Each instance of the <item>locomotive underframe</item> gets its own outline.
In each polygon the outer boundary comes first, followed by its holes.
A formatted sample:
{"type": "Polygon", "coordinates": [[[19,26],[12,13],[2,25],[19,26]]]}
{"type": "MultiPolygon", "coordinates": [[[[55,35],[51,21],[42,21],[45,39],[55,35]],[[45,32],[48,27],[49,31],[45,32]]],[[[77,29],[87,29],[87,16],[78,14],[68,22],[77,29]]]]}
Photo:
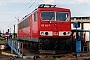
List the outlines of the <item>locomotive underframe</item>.
{"type": "Polygon", "coordinates": [[[72,39],[68,38],[67,39],[65,38],[40,38],[39,37],[38,42],[33,41],[23,40],[24,42],[25,47],[26,47],[31,50],[37,51],[42,50],[52,50],[50,51],[56,50],[62,53],[66,53],[64,52],[68,53],[66,52],[71,52],[75,49],[72,48],[76,45],[74,45],[72,39]]]}
{"type": "Polygon", "coordinates": [[[63,38],[62,39],[58,38],[59,39],[53,38],[54,39],[50,38],[45,39],[47,38],[43,39],[45,38],[41,39],[40,39],[39,43],[40,47],[40,50],[56,50],[60,51],[71,52],[72,50],[72,40],[71,39],[67,39],[63,38]]]}

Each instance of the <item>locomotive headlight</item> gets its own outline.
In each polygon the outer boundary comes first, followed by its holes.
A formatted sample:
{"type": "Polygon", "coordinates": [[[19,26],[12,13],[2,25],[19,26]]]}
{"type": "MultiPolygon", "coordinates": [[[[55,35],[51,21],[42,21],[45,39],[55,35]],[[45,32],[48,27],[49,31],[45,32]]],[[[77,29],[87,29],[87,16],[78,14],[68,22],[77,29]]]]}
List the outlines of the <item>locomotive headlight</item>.
{"type": "Polygon", "coordinates": [[[70,32],[67,32],[67,34],[70,34],[70,32]]]}
{"type": "Polygon", "coordinates": [[[63,35],[66,35],[66,32],[63,32],[63,35]]]}
{"type": "Polygon", "coordinates": [[[71,32],[67,32],[67,35],[71,35],[71,32]]]}
{"type": "Polygon", "coordinates": [[[43,36],[44,34],[44,32],[39,32],[41,33],[39,34],[43,36]]]}
{"type": "Polygon", "coordinates": [[[40,35],[43,36],[52,36],[52,31],[40,31],[40,35]]]}
{"type": "Polygon", "coordinates": [[[48,32],[45,32],[45,35],[48,35],[48,32]]]}
{"type": "Polygon", "coordinates": [[[69,31],[63,31],[65,32],[61,31],[63,32],[59,32],[59,36],[70,36],[71,34],[71,32],[69,31]]]}

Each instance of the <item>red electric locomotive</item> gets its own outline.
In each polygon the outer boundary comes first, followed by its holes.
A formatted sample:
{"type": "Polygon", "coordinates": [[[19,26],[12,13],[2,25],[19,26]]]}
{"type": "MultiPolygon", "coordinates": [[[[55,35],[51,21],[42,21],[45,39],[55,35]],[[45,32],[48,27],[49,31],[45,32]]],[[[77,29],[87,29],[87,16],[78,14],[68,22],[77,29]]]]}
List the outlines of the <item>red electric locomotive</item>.
{"type": "Polygon", "coordinates": [[[23,19],[18,25],[18,38],[19,40],[23,40],[29,43],[30,48],[35,49],[33,50],[43,51],[48,50],[46,51],[50,50],[48,51],[58,50],[62,52],[62,51],[67,52],[67,51],[71,51],[72,46],[71,45],[71,37],[72,39],[71,32],[71,16],[70,9],[63,8],[59,8],[55,6],[57,5],[44,4],[40,4],[38,8],[33,11],[32,13],[28,15],[24,18],[23,19]]]}

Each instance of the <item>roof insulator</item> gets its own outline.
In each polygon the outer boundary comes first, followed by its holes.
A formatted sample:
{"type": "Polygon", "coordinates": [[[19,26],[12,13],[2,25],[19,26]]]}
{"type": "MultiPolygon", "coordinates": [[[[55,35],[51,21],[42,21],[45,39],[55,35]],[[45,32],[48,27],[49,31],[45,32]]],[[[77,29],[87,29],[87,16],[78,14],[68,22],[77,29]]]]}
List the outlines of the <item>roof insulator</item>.
{"type": "Polygon", "coordinates": [[[37,7],[40,8],[49,8],[57,6],[55,5],[45,4],[41,4],[37,7]]]}

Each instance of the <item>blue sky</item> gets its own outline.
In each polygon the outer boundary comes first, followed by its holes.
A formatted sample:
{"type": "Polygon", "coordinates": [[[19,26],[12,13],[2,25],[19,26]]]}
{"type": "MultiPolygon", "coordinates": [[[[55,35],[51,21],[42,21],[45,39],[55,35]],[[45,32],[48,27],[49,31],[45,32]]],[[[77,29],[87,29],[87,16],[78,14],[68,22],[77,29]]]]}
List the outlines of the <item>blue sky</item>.
{"type": "Polygon", "coordinates": [[[15,23],[16,27],[16,33],[17,31],[17,21],[18,17],[20,20],[26,15],[30,13],[32,12],[30,11],[32,11],[36,8],[38,4],[44,3],[49,4],[54,4],[58,6],[56,7],[60,7],[69,8],[71,11],[71,16],[76,17],[80,16],[79,17],[85,16],[84,17],[90,16],[90,0],[47,0],[49,1],[45,0],[0,0],[0,30],[3,31],[3,29],[5,33],[9,27],[10,29],[11,27],[11,32],[13,32],[13,26],[15,23]]]}

